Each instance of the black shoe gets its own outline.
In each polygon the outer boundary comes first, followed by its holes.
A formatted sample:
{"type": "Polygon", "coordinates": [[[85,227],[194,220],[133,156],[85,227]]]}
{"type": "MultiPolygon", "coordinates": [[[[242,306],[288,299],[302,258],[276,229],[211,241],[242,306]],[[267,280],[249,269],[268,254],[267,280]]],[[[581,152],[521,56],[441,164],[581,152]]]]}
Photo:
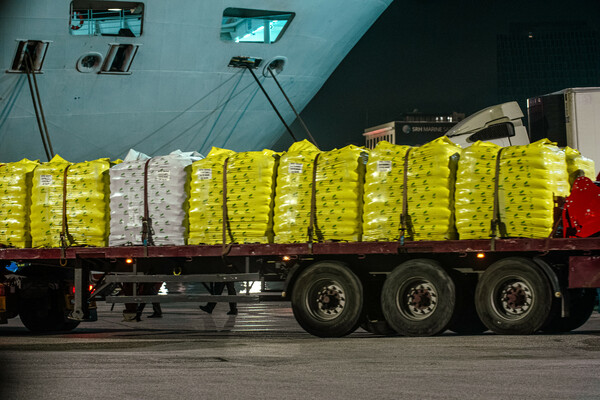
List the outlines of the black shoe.
{"type": "Polygon", "coordinates": [[[227,315],[236,315],[238,314],[238,310],[237,309],[234,309],[230,310],[228,313],[227,311],[227,315]]]}
{"type": "Polygon", "coordinates": [[[149,318],[162,318],[162,314],[154,313],[148,316],[146,317],[149,318]]]}
{"type": "Polygon", "coordinates": [[[209,314],[213,313],[212,312],[212,309],[205,305],[206,306],[199,306],[200,309],[205,312],[209,314]]]}

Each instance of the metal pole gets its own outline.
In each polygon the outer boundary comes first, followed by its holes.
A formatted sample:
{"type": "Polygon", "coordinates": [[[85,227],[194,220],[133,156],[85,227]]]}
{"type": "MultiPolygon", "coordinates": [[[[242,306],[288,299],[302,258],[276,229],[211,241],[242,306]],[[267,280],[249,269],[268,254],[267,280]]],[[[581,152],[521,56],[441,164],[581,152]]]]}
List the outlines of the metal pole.
{"type": "Polygon", "coordinates": [[[290,128],[285,121],[279,112],[269,96],[255,74],[251,68],[251,67],[247,66],[246,68],[248,69],[261,89],[264,94],[276,113],[281,121],[284,125],[287,130],[292,137],[294,141],[298,141],[297,140],[290,128]]]}
{"type": "Polygon", "coordinates": [[[311,141],[317,148],[319,148],[318,143],[317,145],[316,141],[310,132],[308,128],[288,97],[287,95],[278,81],[270,66],[267,68],[272,77],[288,103],[303,127],[311,141]]]}

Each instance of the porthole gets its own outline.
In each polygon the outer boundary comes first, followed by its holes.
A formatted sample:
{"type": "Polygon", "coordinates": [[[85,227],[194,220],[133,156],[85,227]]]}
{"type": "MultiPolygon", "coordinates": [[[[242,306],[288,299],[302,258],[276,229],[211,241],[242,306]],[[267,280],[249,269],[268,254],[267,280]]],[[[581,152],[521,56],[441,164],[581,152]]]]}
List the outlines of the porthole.
{"type": "Polygon", "coordinates": [[[79,72],[84,73],[89,73],[97,71],[102,64],[103,60],[103,56],[99,53],[94,52],[90,52],[83,55],[77,60],[76,67],[79,72]]]}

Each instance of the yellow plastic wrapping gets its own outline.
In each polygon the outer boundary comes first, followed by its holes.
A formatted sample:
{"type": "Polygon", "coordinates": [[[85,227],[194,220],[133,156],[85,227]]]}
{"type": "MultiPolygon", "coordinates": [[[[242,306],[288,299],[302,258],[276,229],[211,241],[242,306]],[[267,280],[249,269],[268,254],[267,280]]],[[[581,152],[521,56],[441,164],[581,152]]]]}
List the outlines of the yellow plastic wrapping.
{"type": "Polygon", "coordinates": [[[315,192],[315,211],[313,231],[313,241],[335,240],[340,241],[359,241],[361,237],[362,223],[362,188],[364,176],[364,161],[365,149],[353,145],[323,153],[306,141],[294,143],[282,157],[278,171],[277,188],[275,203],[274,229],[277,243],[308,242],[309,236],[314,161],[318,153],[315,192]]]}
{"type": "Polygon", "coordinates": [[[320,153],[318,148],[306,140],[292,144],[288,151],[281,156],[278,169],[275,201],[274,220],[275,243],[291,243],[306,242],[308,238],[308,228],[310,224],[311,194],[315,156],[320,153]]]}
{"type": "Polygon", "coordinates": [[[409,159],[407,182],[408,192],[408,208],[410,219],[410,224],[413,232],[412,239],[417,240],[441,240],[456,239],[457,235],[454,222],[454,187],[456,175],[457,164],[461,148],[445,136],[436,139],[420,147],[415,148],[410,152],[409,159]]]}
{"type": "Polygon", "coordinates": [[[273,241],[273,195],[278,154],[270,150],[252,152],[236,153],[226,150],[213,148],[205,159],[195,162],[192,166],[192,176],[190,202],[190,233],[188,244],[217,244],[223,242],[223,170],[224,162],[228,157],[227,170],[227,192],[228,224],[230,232],[226,233],[226,241],[238,243],[269,243],[273,241]]]}
{"type": "Polygon", "coordinates": [[[223,199],[223,171],[225,159],[234,155],[234,151],[213,147],[207,157],[192,164],[189,204],[189,227],[188,244],[218,244],[223,242],[222,228],[223,224],[223,213],[222,209],[223,199]]]}
{"type": "Polygon", "coordinates": [[[32,173],[39,164],[37,161],[32,161],[25,159],[17,162],[0,165],[0,193],[2,196],[2,202],[0,202],[0,246],[23,248],[31,247],[31,237],[29,220],[32,173]]]}
{"type": "MultiPolygon", "coordinates": [[[[554,219],[554,197],[568,195],[568,184],[565,152],[549,141],[545,139],[525,146],[513,146],[502,149],[499,174],[498,194],[499,210],[501,227],[496,232],[496,236],[538,238],[547,237],[552,231],[554,219]]],[[[489,238],[491,234],[491,222],[493,218],[494,186],[496,171],[496,157],[501,147],[488,143],[478,142],[463,151],[459,165],[456,187],[456,224],[461,239],[489,238]]]]}
{"type": "Polygon", "coordinates": [[[106,246],[108,235],[108,216],[107,207],[108,177],[107,172],[110,167],[110,161],[106,159],[99,159],[94,161],[71,164],[57,155],[49,162],[42,164],[35,169],[33,179],[31,214],[32,247],[61,247],[60,235],[63,229],[62,225],[63,211],[63,185],[65,168],[69,166],[66,185],[66,212],[68,231],[72,239],[66,244],[77,246],[106,246]]]}
{"type": "Polygon", "coordinates": [[[501,147],[493,143],[478,141],[462,151],[459,162],[455,187],[455,203],[456,225],[460,239],[471,239],[490,238],[491,223],[493,219],[496,161],[498,152],[501,147]]]}
{"type": "Polygon", "coordinates": [[[543,238],[551,234],[554,222],[554,196],[568,196],[569,190],[565,153],[548,139],[544,139],[525,146],[512,146],[504,149],[501,155],[500,168],[499,199],[501,213],[500,217],[506,227],[506,236],[513,237],[543,238]]]}
{"type": "Polygon", "coordinates": [[[400,218],[403,211],[403,193],[405,156],[410,146],[395,145],[385,141],[380,141],[375,148],[370,151],[369,158],[366,168],[366,172],[364,188],[363,235],[363,241],[381,241],[398,240],[400,236],[400,218]]]}
{"type": "Polygon", "coordinates": [[[565,149],[567,165],[567,169],[569,177],[569,182],[571,186],[575,179],[580,176],[585,176],[593,180],[596,178],[595,165],[594,161],[581,155],[579,151],[571,148],[567,146],[565,149]]]}
{"type": "MultiPolygon", "coordinates": [[[[316,201],[315,205],[316,211],[316,238],[325,241],[331,240],[340,241],[360,241],[362,232],[363,185],[365,170],[365,157],[367,153],[365,148],[350,145],[343,148],[321,153],[318,160],[316,178],[316,201]]],[[[310,196],[311,192],[306,193],[310,196]]]]}

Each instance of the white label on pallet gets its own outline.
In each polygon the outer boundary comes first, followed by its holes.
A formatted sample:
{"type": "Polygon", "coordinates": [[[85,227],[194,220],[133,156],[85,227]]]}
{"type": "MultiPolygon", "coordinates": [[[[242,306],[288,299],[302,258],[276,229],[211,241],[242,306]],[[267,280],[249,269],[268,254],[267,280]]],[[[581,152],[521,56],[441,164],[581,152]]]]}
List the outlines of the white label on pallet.
{"type": "Polygon", "coordinates": [[[211,180],[212,178],[212,169],[208,168],[210,169],[199,169],[197,173],[197,178],[200,180],[211,180]]]}
{"type": "Polygon", "coordinates": [[[302,173],[303,171],[303,164],[301,163],[290,163],[289,166],[289,172],[290,174],[297,173],[302,173]]]}
{"type": "Polygon", "coordinates": [[[51,175],[40,175],[39,185],[42,186],[52,186],[53,182],[53,176],[51,175]]]}
{"type": "Polygon", "coordinates": [[[391,172],[392,170],[392,161],[378,161],[377,164],[377,171],[380,172],[391,172]]]}
{"type": "Polygon", "coordinates": [[[157,181],[170,181],[170,175],[171,171],[169,170],[165,171],[157,171],[155,176],[157,181]]]}

